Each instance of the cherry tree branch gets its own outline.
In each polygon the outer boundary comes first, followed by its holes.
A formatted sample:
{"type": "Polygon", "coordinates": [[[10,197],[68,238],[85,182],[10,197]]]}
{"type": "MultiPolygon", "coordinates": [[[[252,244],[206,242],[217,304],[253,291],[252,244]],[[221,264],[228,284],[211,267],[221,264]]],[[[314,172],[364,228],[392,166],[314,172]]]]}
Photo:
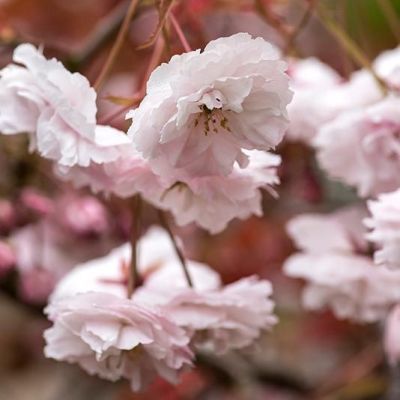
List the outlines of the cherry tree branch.
{"type": "Polygon", "coordinates": [[[179,24],[179,23],[175,17],[171,11],[169,18],[176,33],[185,51],[188,52],[192,51],[191,47],[188,42],[179,24]]]}
{"type": "Polygon", "coordinates": [[[191,277],[188,269],[187,262],[182,252],[170,227],[166,216],[164,212],[160,210],[158,210],[158,214],[160,222],[162,226],[167,232],[171,240],[174,247],[176,253],[179,259],[187,282],[189,287],[193,288],[193,281],[191,277]]]}
{"type": "Polygon", "coordinates": [[[121,26],[114,44],[104,65],[94,85],[94,89],[98,90],[104,82],[112,68],[115,62],[127,34],[131,20],[136,10],[139,0],[131,0],[131,2],[121,26]]]}
{"type": "Polygon", "coordinates": [[[139,277],[137,265],[137,244],[139,237],[141,213],[141,199],[139,194],[133,199],[132,212],[132,217],[131,236],[130,240],[131,246],[131,256],[130,269],[128,277],[128,298],[131,297],[136,287],[138,287],[139,281],[139,277]]]}

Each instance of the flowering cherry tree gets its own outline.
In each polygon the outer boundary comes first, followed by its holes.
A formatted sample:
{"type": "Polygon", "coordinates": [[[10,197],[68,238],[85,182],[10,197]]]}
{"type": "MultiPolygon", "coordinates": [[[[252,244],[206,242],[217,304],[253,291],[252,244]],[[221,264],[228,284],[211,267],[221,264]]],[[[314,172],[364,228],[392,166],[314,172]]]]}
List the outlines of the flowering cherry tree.
{"type": "MultiPolygon", "coordinates": [[[[42,306],[50,325],[43,333],[45,357],[78,365],[87,373],[111,381],[127,380],[133,392],[144,391],[160,378],[176,385],[195,368],[221,369],[246,389],[258,373],[248,372],[247,359],[279,327],[281,298],[274,290],[282,278],[291,284],[302,281],[296,308],[320,313],[328,309],[336,319],[377,327],[393,377],[388,400],[395,400],[400,358],[400,112],[400,49],[387,50],[370,60],[356,41],[344,31],[323,2],[305,1],[304,15],[297,27],[285,24],[268,1],[257,0],[247,7],[281,37],[278,41],[237,30],[204,40],[197,46],[195,31],[204,36],[191,11],[213,8],[213,1],[156,1],[154,7],[134,0],[127,2],[117,24],[119,31],[94,78],[75,65],[50,56],[47,47],[20,41],[13,46],[11,60],[0,71],[0,130],[2,143],[18,140],[25,146],[22,157],[36,159],[37,174],[52,187],[48,194],[26,186],[18,194],[18,205],[0,199],[0,281],[17,270],[16,297],[27,304],[42,306]],[[241,271],[240,278],[228,279],[210,263],[191,256],[183,233],[202,232],[215,252],[223,234],[234,224],[245,224],[252,216],[279,215],[285,196],[285,180],[289,174],[291,150],[302,152],[308,176],[302,179],[300,162],[294,175],[315,198],[327,196],[321,207],[292,207],[283,219],[292,250],[279,269],[280,278],[268,279],[271,275],[241,271]],[[156,7],[159,15],[151,35],[132,50],[149,53],[140,76],[127,97],[112,94],[116,87],[126,89],[128,78],[116,83],[111,74],[142,11],[156,7]],[[313,56],[301,57],[296,45],[299,34],[315,18],[326,29],[356,67],[348,73],[313,56]],[[333,202],[329,191],[336,189],[345,197],[333,202]],[[113,112],[103,112],[111,103],[113,112]]],[[[384,14],[391,25],[397,25],[390,2],[382,1],[384,14]]],[[[296,200],[300,197],[298,188],[288,194],[296,200]]],[[[255,241],[255,235],[240,240],[255,241]]]]}

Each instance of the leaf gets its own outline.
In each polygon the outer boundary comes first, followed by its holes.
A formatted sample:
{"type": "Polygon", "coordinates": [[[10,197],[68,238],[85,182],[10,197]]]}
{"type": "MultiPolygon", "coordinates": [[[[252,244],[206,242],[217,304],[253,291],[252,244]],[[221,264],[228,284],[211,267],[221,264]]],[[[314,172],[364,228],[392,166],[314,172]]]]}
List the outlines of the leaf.
{"type": "Polygon", "coordinates": [[[159,20],[156,28],[147,41],[143,44],[138,47],[137,46],[137,50],[141,50],[151,46],[154,44],[163,28],[167,19],[169,13],[173,6],[174,0],[155,0],[155,4],[158,10],[159,16],[159,20]]]}

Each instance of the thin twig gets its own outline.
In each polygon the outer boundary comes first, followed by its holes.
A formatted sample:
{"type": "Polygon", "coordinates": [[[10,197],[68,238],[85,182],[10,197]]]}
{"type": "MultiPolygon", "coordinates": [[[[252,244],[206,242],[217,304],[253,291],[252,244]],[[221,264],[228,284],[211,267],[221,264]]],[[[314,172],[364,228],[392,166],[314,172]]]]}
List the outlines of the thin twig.
{"type": "Polygon", "coordinates": [[[175,17],[171,11],[169,18],[176,33],[185,51],[188,52],[192,51],[191,47],[188,42],[179,24],[179,23],[175,17]]]}
{"type": "Polygon", "coordinates": [[[399,17],[396,12],[395,8],[393,6],[392,2],[388,0],[378,0],[378,4],[380,7],[384,16],[386,19],[397,41],[400,42],[400,28],[399,17]]]}
{"type": "Polygon", "coordinates": [[[255,11],[265,20],[267,24],[271,26],[279,33],[282,38],[286,40],[290,36],[290,31],[289,27],[282,22],[280,18],[271,12],[268,7],[263,4],[262,0],[254,0],[255,11]]]}
{"type": "Polygon", "coordinates": [[[366,69],[373,77],[384,95],[387,93],[387,89],[386,84],[376,73],[373,68],[371,62],[361,49],[337,23],[333,19],[325,9],[321,5],[319,8],[319,16],[324,24],[325,28],[333,35],[342,47],[346,50],[349,55],[357,65],[366,69]]]}
{"type": "Polygon", "coordinates": [[[158,210],[158,214],[160,222],[163,227],[167,232],[171,240],[174,247],[176,253],[180,261],[186,280],[189,286],[193,288],[193,282],[189,272],[186,260],[178,244],[170,227],[165,214],[162,210],[158,210]]]}
{"type": "Polygon", "coordinates": [[[316,0],[308,0],[308,5],[301,19],[298,24],[294,28],[287,37],[285,46],[284,47],[284,54],[288,54],[294,49],[294,45],[297,38],[304,28],[309,22],[313,14],[315,2],[316,0]]]}
{"type": "Polygon", "coordinates": [[[117,37],[114,44],[104,65],[94,85],[94,89],[98,90],[101,86],[111,70],[115,62],[119,52],[121,48],[127,33],[132,18],[135,12],[137,6],[140,0],[131,0],[130,5],[123,21],[117,37]]]}
{"type": "Polygon", "coordinates": [[[163,52],[165,47],[165,42],[163,37],[159,37],[156,43],[147,68],[144,75],[140,89],[136,92],[132,98],[131,102],[123,107],[117,110],[112,112],[101,119],[99,123],[102,124],[108,124],[121,114],[140,103],[145,95],[147,82],[152,72],[159,64],[163,52]]]}
{"type": "Polygon", "coordinates": [[[134,289],[138,286],[139,282],[139,276],[137,266],[137,244],[139,237],[141,210],[141,199],[139,194],[133,199],[132,214],[131,241],[131,255],[130,270],[128,278],[128,299],[133,295],[134,289]]]}

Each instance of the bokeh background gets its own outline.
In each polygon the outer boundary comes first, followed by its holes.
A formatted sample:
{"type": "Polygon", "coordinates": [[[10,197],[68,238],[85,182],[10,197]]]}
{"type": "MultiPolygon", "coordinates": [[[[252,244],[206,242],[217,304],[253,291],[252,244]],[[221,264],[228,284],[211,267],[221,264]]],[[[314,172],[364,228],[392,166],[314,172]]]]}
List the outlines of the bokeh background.
{"type": "MultiPolygon", "coordinates": [[[[110,249],[128,239],[130,221],[129,202],[92,196],[89,192],[77,191],[55,179],[47,162],[27,152],[26,137],[0,137],[0,400],[45,400],[224,399],[310,400],[315,399],[383,399],[390,377],[383,357],[380,326],[362,326],[338,321],[329,313],[305,313],[300,306],[301,283],[284,277],[281,271],[282,262],[295,250],[285,232],[285,223],[295,214],[311,211],[327,211],[358,200],[352,190],[328,181],[317,168],[312,150],[299,143],[284,142],[277,151],[283,156],[278,201],[266,195],[264,201],[265,217],[233,222],[224,233],[213,236],[191,226],[177,229],[191,258],[204,261],[220,272],[226,283],[254,273],[272,280],[280,323],[261,343],[256,355],[232,356],[218,360],[200,360],[200,367],[186,374],[177,388],[159,380],[144,393],[132,395],[126,383],[111,384],[88,376],[77,367],[46,360],[42,354],[42,332],[49,325],[41,311],[57,279],[78,263],[107,253],[110,249]]],[[[129,3],[121,0],[0,0],[0,67],[9,64],[13,48],[23,41],[42,46],[47,56],[57,56],[68,68],[81,72],[94,82],[107,56],[129,3]]],[[[312,11],[318,1],[294,0],[184,0],[176,1],[175,14],[193,48],[203,47],[209,40],[243,31],[273,42],[291,56],[320,58],[346,77],[358,67],[312,11]],[[289,35],[298,28],[296,35],[289,35]]],[[[143,0],[131,24],[128,37],[113,69],[98,97],[99,117],[104,118],[119,111],[140,86],[152,49],[137,50],[151,35],[157,25],[158,15],[154,1],[143,0]]],[[[321,0],[333,18],[358,44],[371,60],[383,50],[395,47],[400,39],[392,18],[400,19],[400,0],[391,1],[395,14],[386,12],[387,0],[321,0]]],[[[163,60],[183,51],[174,35],[170,35],[163,60]]],[[[157,221],[154,212],[146,207],[144,229],[157,221]]],[[[110,122],[117,127],[125,129],[124,113],[119,113],[110,122]]]]}

